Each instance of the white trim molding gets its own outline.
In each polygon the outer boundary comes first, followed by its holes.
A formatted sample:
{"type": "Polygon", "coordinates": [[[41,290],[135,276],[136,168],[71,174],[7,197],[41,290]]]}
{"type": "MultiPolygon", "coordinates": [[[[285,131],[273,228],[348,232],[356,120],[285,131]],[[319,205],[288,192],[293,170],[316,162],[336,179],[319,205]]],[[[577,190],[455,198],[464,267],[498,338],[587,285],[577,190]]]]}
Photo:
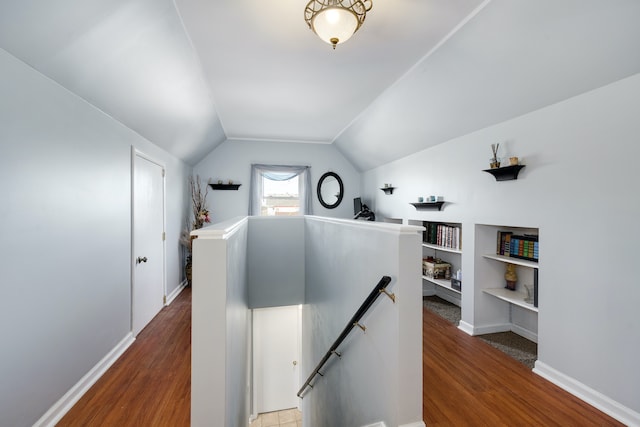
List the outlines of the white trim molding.
{"type": "Polygon", "coordinates": [[[584,401],[619,421],[629,426],[640,426],[640,413],[626,407],[601,393],[570,377],[542,362],[536,360],[533,372],[537,374],[560,387],[584,401]]]}
{"type": "Polygon", "coordinates": [[[426,424],[422,421],[417,421],[419,422],[415,422],[407,424],[400,425],[399,427],[426,427],[426,424]]]}
{"type": "Polygon", "coordinates": [[[473,336],[474,334],[474,329],[473,325],[472,325],[467,322],[460,320],[459,325],[458,323],[458,328],[469,335],[473,336]]]}
{"type": "Polygon", "coordinates": [[[60,420],[91,387],[113,364],[127,349],[135,340],[132,333],[128,333],[121,341],[62,397],[37,421],[34,423],[33,427],[54,427],[60,420]]]}
{"type": "Polygon", "coordinates": [[[170,295],[167,296],[165,306],[169,306],[175,299],[184,289],[187,285],[187,280],[185,279],[180,283],[178,287],[172,291],[170,295]]]}
{"type": "Polygon", "coordinates": [[[538,337],[537,333],[535,333],[518,325],[512,324],[511,331],[527,339],[536,343],[538,343],[538,337]]]}
{"type": "Polygon", "coordinates": [[[497,324],[482,326],[474,326],[468,323],[469,322],[460,321],[458,327],[461,330],[468,334],[473,336],[493,333],[502,332],[513,331],[512,323],[497,324]]]}

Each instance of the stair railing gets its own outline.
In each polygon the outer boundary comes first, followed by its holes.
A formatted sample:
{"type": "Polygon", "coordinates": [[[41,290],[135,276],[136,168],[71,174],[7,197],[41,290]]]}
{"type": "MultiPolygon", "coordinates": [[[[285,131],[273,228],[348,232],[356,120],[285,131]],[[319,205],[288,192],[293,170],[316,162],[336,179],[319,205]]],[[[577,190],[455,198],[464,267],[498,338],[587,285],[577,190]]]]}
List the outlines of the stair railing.
{"type": "Polygon", "coordinates": [[[298,397],[303,398],[304,393],[307,388],[313,388],[312,382],[317,375],[324,376],[320,371],[332,356],[333,354],[339,358],[342,356],[337,350],[340,345],[346,338],[354,327],[359,327],[363,332],[367,328],[359,323],[361,319],[381,294],[386,294],[395,304],[395,294],[387,292],[386,288],[392,280],[389,276],[383,276],[361,305],[342,331],[313,371],[297,394],[298,397]]]}

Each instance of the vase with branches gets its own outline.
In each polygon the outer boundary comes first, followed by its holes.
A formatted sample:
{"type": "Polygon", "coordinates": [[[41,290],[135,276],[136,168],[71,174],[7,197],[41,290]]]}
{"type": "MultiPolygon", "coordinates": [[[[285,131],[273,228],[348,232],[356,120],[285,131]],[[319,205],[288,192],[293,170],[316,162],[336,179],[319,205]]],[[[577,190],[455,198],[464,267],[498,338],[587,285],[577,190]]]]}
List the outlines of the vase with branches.
{"type": "Polygon", "coordinates": [[[491,148],[493,156],[490,160],[490,165],[491,169],[500,167],[500,160],[498,156],[497,155],[500,143],[496,143],[498,144],[491,144],[491,148]]]}
{"type": "Polygon", "coordinates": [[[197,174],[196,177],[190,176],[189,181],[189,185],[191,196],[191,217],[186,219],[186,225],[181,234],[180,241],[187,251],[185,270],[185,275],[187,280],[187,284],[191,285],[192,242],[195,237],[191,235],[191,231],[202,228],[205,223],[211,223],[210,212],[208,208],[206,199],[208,194],[208,189],[205,183],[204,190],[199,176],[197,174]]]}

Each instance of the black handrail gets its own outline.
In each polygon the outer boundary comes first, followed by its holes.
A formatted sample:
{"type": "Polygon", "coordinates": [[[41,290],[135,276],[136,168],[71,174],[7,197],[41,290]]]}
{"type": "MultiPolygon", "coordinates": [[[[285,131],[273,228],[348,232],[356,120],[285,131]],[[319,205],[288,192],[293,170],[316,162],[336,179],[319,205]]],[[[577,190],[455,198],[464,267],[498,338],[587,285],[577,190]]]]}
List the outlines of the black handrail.
{"type": "MultiPolygon", "coordinates": [[[[319,371],[325,364],[328,361],[332,354],[341,355],[337,351],[337,349],[355,326],[359,325],[359,321],[373,304],[381,293],[386,292],[385,289],[391,281],[390,276],[383,276],[356,312],[338,337],[316,367],[297,394],[298,397],[302,398],[303,393],[307,387],[313,388],[311,383],[317,374],[323,376],[319,371]]],[[[394,297],[391,298],[395,301],[394,297]]]]}

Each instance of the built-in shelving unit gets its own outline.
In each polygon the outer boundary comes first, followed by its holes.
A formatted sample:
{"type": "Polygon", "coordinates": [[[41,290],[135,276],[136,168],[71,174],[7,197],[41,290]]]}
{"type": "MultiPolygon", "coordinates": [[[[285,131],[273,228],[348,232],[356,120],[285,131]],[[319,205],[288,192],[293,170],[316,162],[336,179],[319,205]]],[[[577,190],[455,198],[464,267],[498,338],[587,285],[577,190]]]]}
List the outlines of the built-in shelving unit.
{"type": "Polygon", "coordinates": [[[482,290],[486,293],[509,303],[537,313],[539,309],[532,304],[525,302],[526,295],[520,292],[514,291],[504,288],[490,288],[482,290]]]}
{"type": "Polygon", "coordinates": [[[451,253],[462,254],[462,250],[450,248],[433,244],[423,242],[422,246],[426,248],[427,248],[442,252],[447,252],[451,253]]]}
{"type": "MultiPolygon", "coordinates": [[[[416,225],[425,227],[425,231],[423,234],[422,253],[424,258],[433,257],[451,265],[451,277],[455,277],[457,271],[461,269],[462,261],[462,224],[453,222],[440,222],[417,220],[408,220],[409,225],[416,225]]],[[[462,290],[452,289],[451,279],[429,277],[423,274],[423,296],[436,295],[456,305],[461,306],[462,290]]]]}
{"type": "Polygon", "coordinates": [[[238,190],[241,185],[242,184],[209,184],[210,187],[214,190],[238,190]]]}
{"type": "MultiPolygon", "coordinates": [[[[537,343],[538,320],[539,308],[530,303],[525,301],[527,294],[526,285],[533,289],[540,263],[534,260],[515,258],[523,254],[515,254],[511,256],[500,255],[504,248],[500,249],[501,235],[508,234],[514,237],[527,236],[532,239],[539,239],[539,229],[534,227],[522,227],[476,224],[475,228],[474,281],[474,333],[480,334],[507,331],[512,331],[537,343]],[[508,264],[514,264],[517,275],[515,290],[506,288],[505,270],[508,264]]],[[[536,260],[538,246],[536,240],[536,260]]]]}
{"type": "Polygon", "coordinates": [[[441,288],[458,294],[461,295],[462,292],[451,287],[451,280],[437,279],[431,278],[427,276],[423,275],[422,278],[427,281],[441,288]]]}
{"type": "Polygon", "coordinates": [[[499,255],[493,254],[484,254],[483,257],[488,259],[492,259],[501,262],[515,264],[521,266],[532,268],[538,268],[538,262],[532,261],[499,255]]]}

